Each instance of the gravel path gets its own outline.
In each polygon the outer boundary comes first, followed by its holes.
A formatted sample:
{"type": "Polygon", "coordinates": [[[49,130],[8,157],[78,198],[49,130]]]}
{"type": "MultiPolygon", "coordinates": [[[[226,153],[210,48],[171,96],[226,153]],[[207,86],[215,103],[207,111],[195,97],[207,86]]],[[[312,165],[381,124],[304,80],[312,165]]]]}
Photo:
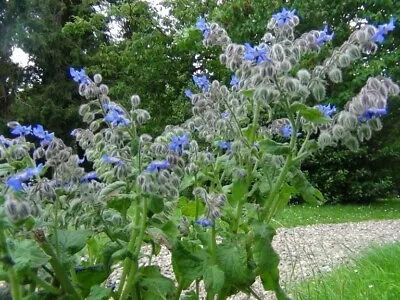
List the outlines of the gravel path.
{"type": "MultiPolygon", "coordinates": [[[[303,279],[320,273],[327,272],[339,264],[349,260],[351,256],[357,254],[362,250],[373,244],[380,244],[396,242],[400,242],[400,220],[385,220],[383,221],[372,221],[352,223],[332,224],[323,224],[317,225],[278,229],[275,237],[273,243],[275,250],[279,253],[281,260],[280,268],[282,285],[303,279]]],[[[162,249],[159,256],[154,259],[153,263],[160,265],[164,275],[173,278],[173,274],[169,268],[170,262],[170,257],[167,249],[162,249]]],[[[264,299],[274,299],[268,292],[263,294],[261,285],[258,281],[253,285],[253,289],[264,299]]],[[[239,294],[230,298],[235,300],[248,299],[254,299],[243,294],[239,294]]],[[[120,273],[119,270],[111,276],[116,279],[120,273]]]]}

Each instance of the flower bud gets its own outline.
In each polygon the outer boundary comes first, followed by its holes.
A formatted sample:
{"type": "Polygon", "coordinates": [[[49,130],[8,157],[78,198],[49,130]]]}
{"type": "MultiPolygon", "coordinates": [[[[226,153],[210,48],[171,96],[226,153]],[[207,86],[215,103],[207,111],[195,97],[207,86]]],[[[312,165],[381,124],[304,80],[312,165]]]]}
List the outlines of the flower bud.
{"type": "Polygon", "coordinates": [[[304,69],[302,69],[297,72],[297,76],[300,81],[301,84],[306,85],[308,84],[311,78],[311,74],[306,70],[304,69]]]}
{"type": "Polygon", "coordinates": [[[225,54],[221,54],[219,58],[220,58],[220,61],[222,65],[226,65],[227,61],[227,56],[225,54]]]}
{"type": "Polygon", "coordinates": [[[281,62],[284,61],[285,57],[285,53],[284,49],[281,44],[274,44],[272,47],[272,54],[275,59],[281,62]]]}
{"type": "Polygon", "coordinates": [[[292,78],[288,77],[290,78],[285,78],[283,81],[283,87],[286,91],[294,93],[298,91],[300,83],[299,84],[299,80],[292,78]]]}
{"type": "Polygon", "coordinates": [[[143,144],[148,144],[152,141],[152,137],[150,135],[146,134],[142,134],[140,137],[140,143],[143,144]]]}
{"type": "Polygon", "coordinates": [[[342,139],[347,136],[347,132],[345,128],[341,125],[339,124],[335,124],[332,130],[332,133],[335,140],[339,140],[342,139]]]}
{"type": "Polygon", "coordinates": [[[96,84],[100,84],[102,80],[102,76],[99,74],[95,74],[93,78],[93,79],[96,84]]]}
{"type": "Polygon", "coordinates": [[[330,80],[334,83],[338,83],[342,82],[342,74],[341,70],[337,68],[334,68],[330,70],[328,74],[330,80]]]}
{"type": "Polygon", "coordinates": [[[107,85],[103,84],[102,83],[99,87],[100,91],[100,93],[104,95],[108,95],[109,91],[109,89],[107,85]]]}
{"type": "Polygon", "coordinates": [[[89,124],[90,123],[95,119],[95,115],[92,113],[86,113],[85,115],[84,113],[83,120],[84,122],[89,124]]]}
{"type": "Polygon", "coordinates": [[[359,144],[358,139],[351,135],[349,135],[343,142],[346,147],[350,150],[355,152],[358,151],[359,147],[359,144]]]}
{"type": "Polygon", "coordinates": [[[145,110],[141,109],[137,109],[136,111],[137,115],[136,118],[139,124],[141,125],[145,124],[149,119],[150,121],[150,114],[145,110]]]}
{"type": "Polygon", "coordinates": [[[283,61],[279,64],[280,71],[281,70],[283,72],[288,72],[291,68],[292,67],[290,62],[288,61],[290,60],[285,60],[283,61]]]}
{"type": "Polygon", "coordinates": [[[381,120],[378,118],[375,118],[368,120],[367,124],[370,126],[371,130],[376,131],[380,131],[383,127],[381,120]]]}
{"type": "Polygon", "coordinates": [[[324,100],[326,94],[326,90],[324,85],[323,83],[319,81],[314,81],[311,86],[311,90],[312,94],[316,100],[316,101],[320,102],[324,100]]]}
{"type": "Polygon", "coordinates": [[[137,95],[133,95],[130,100],[131,102],[131,104],[133,108],[137,108],[140,104],[140,97],[137,95]]]}
{"type": "Polygon", "coordinates": [[[13,222],[17,222],[19,217],[19,206],[18,202],[10,198],[8,199],[7,199],[4,205],[5,211],[9,219],[13,222]]]}
{"type": "Polygon", "coordinates": [[[347,55],[353,60],[359,59],[361,56],[361,52],[359,48],[357,46],[350,44],[347,49],[346,52],[347,55]]]}
{"type": "Polygon", "coordinates": [[[79,115],[83,116],[89,112],[90,110],[90,108],[88,104],[84,104],[82,105],[81,105],[78,111],[79,115]]]}
{"type": "Polygon", "coordinates": [[[323,149],[328,146],[332,146],[334,143],[332,137],[328,131],[324,130],[323,132],[322,130],[318,138],[318,146],[322,149],[323,149]]]}
{"type": "Polygon", "coordinates": [[[33,159],[36,160],[43,158],[45,154],[45,150],[41,147],[37,148],[33,153],[33,159]]]}
{"type": "Polygon", "coordinates": [[[372,131],[370,127],[367,124],[363,124],[357,128],[357,135],[359,139],[361,142],[365,140],[369,140],[372,136],[372,131]]]}

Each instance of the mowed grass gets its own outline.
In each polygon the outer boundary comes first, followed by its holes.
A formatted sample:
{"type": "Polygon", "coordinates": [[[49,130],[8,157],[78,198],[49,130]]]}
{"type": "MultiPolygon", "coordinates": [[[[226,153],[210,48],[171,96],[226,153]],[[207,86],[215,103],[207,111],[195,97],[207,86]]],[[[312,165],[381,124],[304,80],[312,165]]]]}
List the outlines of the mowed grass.
{"type": "Polygon", "coordinates": [[[334,223],[355,222],[371,220],[396,219],[400,219],[400,199],[393,199],[391,200],[379,201],[369,204],[362,205],[358,204],[340,205],[339,204],[333,205],[314,206],[308,205],[290,205],[273,220],[273,225],[277,227],[289,227],[327,223],[334,223]]]}
{"type": "Polygon", "coordinates": [[[378,247],[374,247],[370,250],[366,252],[357,259],[348,264],[337,269],[328,274],[315,277],[313,279],[305,281],[291,287],[287,287],[288,291],[294,299],[300,300],[304,299],[311,300],[362,300],[395,300],[400,299],[400,243],[378,247]]]}

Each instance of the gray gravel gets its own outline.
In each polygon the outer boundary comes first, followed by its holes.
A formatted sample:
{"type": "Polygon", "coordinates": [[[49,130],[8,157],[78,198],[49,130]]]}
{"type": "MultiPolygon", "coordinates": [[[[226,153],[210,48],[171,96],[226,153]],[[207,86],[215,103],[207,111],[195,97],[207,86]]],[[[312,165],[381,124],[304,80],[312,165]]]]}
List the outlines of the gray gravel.
{"type": "MultiPolygon", "coordinates": [[[[280,266],[281,280],[283,286],[314,275],[330,271],[336,266],[341,263],[349,261],[352,257],[373,244],[383,244],[387,243],[400,242],[400,220],[386,220],[382,221],[372,221],[352,223],[332,224],[326,224],[278,229],[277,234],[274,239],[273,244],[275,250],[279,253],[281,260],[280,266]]],[[[171,262],[169,253],[167,249],[162,249],[159,255],[153,259],[153,264],[158,264],[161,268],[164,275],[173,279],[173,274],[169,267],[171,262]]],[[[253,289],[264,299],[273,299],[271,294],[262,292],[263,290],[259,281],[253,285],[253,289]]],[[[238,294],[230,299],[255,299],[243,294],[238,294]]],[[[117,282],[120,275],[120,269],[117,269],[111,278],[117,282]]]]}

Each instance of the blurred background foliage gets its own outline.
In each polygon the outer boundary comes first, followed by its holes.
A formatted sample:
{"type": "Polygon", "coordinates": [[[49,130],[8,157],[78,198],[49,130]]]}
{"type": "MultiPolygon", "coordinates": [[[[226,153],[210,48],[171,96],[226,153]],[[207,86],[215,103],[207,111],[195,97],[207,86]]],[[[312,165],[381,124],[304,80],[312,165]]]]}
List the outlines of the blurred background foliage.
{"type": "MultiPolygon", "coordinates": [[[[32,124],[40,123],[72,144],[69,132],[80,125],[77,110],[84,100],[78,95],[76,86],[70,79],[68,72],[70,66],[77,68],[84,67],[89,76],[101,72],[105,83],[109,85],[111,97],[128,106],[131,94],[140,94],[143,108],[147,108],[153,117],[146,130],[154,135],[161,132],[166,124],[180,124],[190,113],[190,104],[184,94],[184,88],[195,88],[190,77],[199,69],[206,70],[210,79],[219,79],[229,84],[231,74],[219,64],[219,49],[206,49],[202,46],[201,35],[193,26],[198,16],[203,15],[208,19],[222,24],[235,42],[258,44],[266,29],[266,24],[272,14],[285,6],[296,9],[301,21],[297,34],[314,29],[322,29],[327,23],[335,33],[334,41],[323,49],[320,54],[309,55],[303,59],[302,66],[307,67],[316,64],[331,51],[333,47],[341,45],[353,30],[364,23],[379,24],[388,21],[391,15],[400,20],[400,0],[373,0],[295,0],[291,1],[235,0],[176,0],[154,1],[119,0],[102,1],[88,0],[0,0],[0,98],[2,104],[0,110],[1,134],[8,134],[6,122],[12,120],[32,124]],[[10,59],[15,48],[20,48],[29,55],[30,64],[21,67],[10,59]]],[[[367,143],[363,144],[359,152],[354,153],[342,147],[329,149],[307,161],[304,166],[312,182],[325,194],[328,201],[337,202],[363,202],[398,194],[400,189],[400,177],[397,170],[400,166],[400,108],[399,99],[391,99],[389,106],[389,115],[383,119],[384,129],[367,143]]],[[[396,28],[388,37],[376,55],[368,57],[346,70],[343,83],[330,86],[327,101],[341,107],[359,91],[369,77],[384,74],[397,81],[400,77],[399,52],[400,29],[396,28]]]]}

